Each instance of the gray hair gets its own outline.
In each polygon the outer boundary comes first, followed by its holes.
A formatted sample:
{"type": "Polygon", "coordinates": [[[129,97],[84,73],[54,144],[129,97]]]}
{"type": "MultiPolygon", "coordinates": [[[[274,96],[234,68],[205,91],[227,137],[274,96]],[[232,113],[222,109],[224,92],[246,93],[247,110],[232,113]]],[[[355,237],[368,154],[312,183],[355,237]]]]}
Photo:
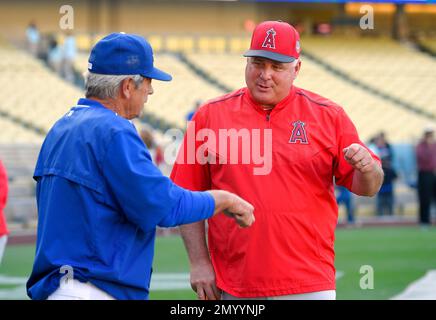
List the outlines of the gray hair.
{"type": "Polygon", "coordinates": [[[140,75],[105,75],[88,72],[84,75],[85,81],[85,88],[86,92],[85,96],[88,98],[91,97],[95,97],[101,99],[116,99],[120,85],[123,80],[130,78],[134,81],[135,85],[135,89],[139,87],[143,81],[144,77],[140,75]]]}

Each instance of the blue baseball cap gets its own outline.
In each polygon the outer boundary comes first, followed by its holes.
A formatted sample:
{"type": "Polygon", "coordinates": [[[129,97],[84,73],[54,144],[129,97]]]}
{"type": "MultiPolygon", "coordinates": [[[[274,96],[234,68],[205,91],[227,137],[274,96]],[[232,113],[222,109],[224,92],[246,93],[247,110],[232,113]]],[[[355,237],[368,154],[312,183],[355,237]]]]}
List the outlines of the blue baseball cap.
{"type": "Polygon", "coordinates": [[[142,37],[134,34],[118,33],[112,33],[97,42],[91,51],[88,63],[88,71],[98,74],[115,75],[134,75],[138,74],[144,77],[158,80],[167,81],[172,80],[172,76],[154,67],[153,51],[151,45],[142,37]]]}

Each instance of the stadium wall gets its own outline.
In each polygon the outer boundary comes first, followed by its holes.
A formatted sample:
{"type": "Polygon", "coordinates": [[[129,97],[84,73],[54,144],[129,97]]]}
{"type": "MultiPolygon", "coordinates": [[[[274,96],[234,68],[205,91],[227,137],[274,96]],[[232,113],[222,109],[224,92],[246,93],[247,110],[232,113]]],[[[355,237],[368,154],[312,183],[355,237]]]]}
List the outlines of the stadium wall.
{"type": "MultiPolygon", "coordinates": [[[[263,20],[272,19],[279,19],[304,25],[306,32],[310,32],[314,24],[321,23],[328,23],[345,15],[355,19],[354,27],[358,27],[358,20],[362,15],[359,11],[361,4],[354,4],[354,10],[345,9],[350,5],[334,4],[275,3],[232,2],[220,1],[176,0],[151,0],[147,1],[131,0],[76,0],[66,3],[62,0],[17,0],[13,1],[4,0],[0,1],[0,32],[9,37],[19,37],[24,38],[24,30],[30,21],[34,20],[43,33],[59,32],[60,6],[68,4],[74,7],[74,31],[80,33],[106,33],[114,31],[120,31],[142,33],[178,33],[240,34],[249,31],[249,21],[256,23],[263,20]]],[[[404,7],[411,30],[419,30],[423,32],[434,32],[436,28],[436,6],[409,6],[404,7]]],[[[395,5],[373,5],[375,9],[375,24],[377,33],[390,34],[395,10],[395,5]]]]}

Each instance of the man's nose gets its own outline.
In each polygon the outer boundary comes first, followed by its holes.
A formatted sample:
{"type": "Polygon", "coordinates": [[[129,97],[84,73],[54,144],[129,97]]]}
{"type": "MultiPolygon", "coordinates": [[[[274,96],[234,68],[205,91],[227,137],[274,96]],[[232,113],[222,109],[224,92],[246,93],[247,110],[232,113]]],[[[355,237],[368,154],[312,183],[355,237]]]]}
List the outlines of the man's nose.
{"type": "Polygon", "coordinates": [[[269,68],[265,68],[263,69],[262,70],[260,76],[263,80],[268,80],[270,79],[272,74],[272,70],[269,68]]]}

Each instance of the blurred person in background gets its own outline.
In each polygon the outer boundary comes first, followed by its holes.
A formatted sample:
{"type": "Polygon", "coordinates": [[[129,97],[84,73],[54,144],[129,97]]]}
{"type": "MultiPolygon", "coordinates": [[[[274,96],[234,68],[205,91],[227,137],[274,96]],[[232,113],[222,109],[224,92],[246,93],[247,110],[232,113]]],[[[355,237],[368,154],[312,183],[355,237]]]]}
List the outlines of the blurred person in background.
{"type": "Polygon", "coordinates": [[[386,159],[390,161],[394,160],[393,159],[393,152],[391,144],[388,141],[384,132],[380,132],[376,137],[375,139],[375,143],[377,151],[376,153],[379,157],[381,159],[386,159]]]}
{"type": "Polygon", "coordinates": [[[156,166],[160,168],[160,167],[164,161],[164,157],[162,148],[161,147],[156,141],[154,137],[151,129],[143,128],[140,131],[140,136],[144,143],[147,147],[156,166]]]}
{"type": "Polygon", "coordinates": [[[7,203],[8,193],[8,178],[7,174],[6,169],[1,160],[0,161],[0,265],[2,260],[7,241],[8,234],[9,232],[7,227],[6,218],[4,212],[7,203]]]}
{"type": "Polygon", "coordinates": [[[57,41],[54,37],[50,37],[48,45],[47,60],[47,62],[49,66],[58,76],[62,76],[62,64],[63,60],[62,55],[62,50],[57,41]]]}
{"type": "Polygon", "coordinates": [[[68,31],[66,34],[62,48],[63,59],[62,61],[63,75],[66,80],[72,83],[76,82],[75,81],[74,63],[77,55],[76,39],[72,32],[68,31]]]}
{"type": "Polygon", "coordinates": [[[368,141],[368,148],[372,151],[381,159],[388,159],[392,160],[393,156],[392,146],[390,144],[387,140],[384,132],[379,132],[368,141]]]}
{"type": "Polygon", "coordinates": [[[372,151],[381,159],[382,167],[384,174],[384,179],[381,187],[377,195],[376,200],[376,212],[377,216],[381,216],[386,215],[390,216],[394,214],[395,200],[394,193],[395,189],[394,186],[394,182],[397,178],[397,174],[395,169],[392,165],[394,155],[391,144],[388,141],[384,132],[382,131],[375,136],[373,140],[372,151]]]}
{"type": "Polygon", "coordinates": [[[189,112],[188,113],[186,117],[187,122],[188,121],[191,121],[195,113],[198,109],[201,106],[202,102],[201,100],[197,100],[195,103],[194,109],[189,112]]]}
{"type": "Polygon", "coordinates": [[[35,22],[33,21],[31,22],[30,22],[26,30],[26,34],[27,46],[30,53],[35,57],[37,57],[39,52],[40,34],[35,22]]]}
{"type": "Polygon", "coordinates": [[[355,224],[354,209],[354,202],[352,197],[352,193],[346,188],[342,186],[335,186],[337,194],[336,196],[336,200],[338,204],[338,205],[342,204],[345,206],[347,218],[347,223],[351,225],[355,224]]]}
{"type": "Polygon", "coordinates": [[[396,171],[392,166],[391,160],[387,157],[381,159],[382,163],[382,167],[384,174],[384,179],[381,187],[377,195],[376,202],[376,212],[379,217],[385,215],[392,216],[394,213],[395,202],[394,191],[394,181],[398,178],[396,171]]]}
{"type": "Polygon", "coordinates": [[[418,176],[418,181],[417,185],[418,187],[419,209],[419,223],[424,226],[427,226],[431,224],[431,205],[436,201],[436,180],[435,176],[436,172],[436,142],[434,138],[434,125],[429,125],[424,130],[422,138],[416,148],[416,153],[418,176]]]}

